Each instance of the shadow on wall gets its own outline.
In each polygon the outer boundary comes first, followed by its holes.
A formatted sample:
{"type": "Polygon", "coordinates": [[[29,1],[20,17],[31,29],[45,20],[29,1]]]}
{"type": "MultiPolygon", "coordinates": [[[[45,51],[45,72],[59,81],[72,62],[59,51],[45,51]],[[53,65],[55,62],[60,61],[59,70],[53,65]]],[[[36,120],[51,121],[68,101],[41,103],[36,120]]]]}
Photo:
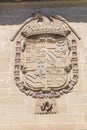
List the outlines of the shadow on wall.
{"type": "Polygon", "coordinates": [[[4,8],[0,9],[0,25],[14,25],[21,24],[27,19],[32,15],[30,14],[36,13],[34,12],[39,12],[47,14],[57,14],[62,16],[70,22],[78,22],[76,23],[83,22],[87,22],[87,6],[83,7],[81,6],[79,7],[75,7],[59,8],[39,8],[41,7],[37,8],[30,8],[22,7],[16,8],[16,7],[12,9],[8,8],[10,9],[6,9],[4,8]]]}

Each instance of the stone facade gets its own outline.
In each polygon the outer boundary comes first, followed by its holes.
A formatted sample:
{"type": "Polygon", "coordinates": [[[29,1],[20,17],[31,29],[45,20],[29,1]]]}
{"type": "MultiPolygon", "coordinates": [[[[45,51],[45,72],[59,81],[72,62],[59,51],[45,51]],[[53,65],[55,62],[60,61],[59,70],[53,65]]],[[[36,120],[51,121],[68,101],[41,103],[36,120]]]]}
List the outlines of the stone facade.
{"type": "Polygon", "coordinates": [[[86,80],[87,72],[87,47],[86,43],[87,37],[87,7],[74,7],[68,8],[70,7],[64,8],[42,8],[30,9],[26,7],[16,8],[16,7],[12,9],[1,8],[0,11],[0,130],[53,130],[87,130],[87,78],[86,80]],[[82,39],[78,42],[78,47],[79,69],[79,79],[77,84],[74,88],[71,93],[62,96],[58,99],[57,100],[58,110],[58,114],[48,115],[35,115],[34,112],[35,107],[36,103],[36,100],[29,96],[27,96],[19,91],[19,90],[15,84],[14,80],[14,76],[13,72],[14,68],[15,45],[14,42],[11,42],[11,39],[16,32],[21,26],[23,22],[29,18],[31,14],[40,11],[44,13],[52,13],[61,15],[69,21],[71,26],[72,26],[82,39]]]}

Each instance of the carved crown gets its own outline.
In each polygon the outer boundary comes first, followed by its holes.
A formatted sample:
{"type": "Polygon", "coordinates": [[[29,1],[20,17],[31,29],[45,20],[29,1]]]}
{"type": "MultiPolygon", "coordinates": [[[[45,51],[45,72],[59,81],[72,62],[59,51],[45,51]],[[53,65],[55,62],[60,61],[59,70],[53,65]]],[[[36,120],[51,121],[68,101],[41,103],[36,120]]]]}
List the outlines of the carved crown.
{"type": "Polygon", "coordinates": [[[54,18],[51,14],[49,17],[42,16],[39,14],[36,15],[32,17],[33,18],[29,20],[32,22],[29,22],[28,26],[25,26],[24,30],[21,34],[26,37],[28,37],[32,35],[42,34],[46,34],[44,33],[49,34],[57,34],[61,35],[66,36],[71,32],[68,26],[65,24],[64,23],[62,20],[54,18]]]}

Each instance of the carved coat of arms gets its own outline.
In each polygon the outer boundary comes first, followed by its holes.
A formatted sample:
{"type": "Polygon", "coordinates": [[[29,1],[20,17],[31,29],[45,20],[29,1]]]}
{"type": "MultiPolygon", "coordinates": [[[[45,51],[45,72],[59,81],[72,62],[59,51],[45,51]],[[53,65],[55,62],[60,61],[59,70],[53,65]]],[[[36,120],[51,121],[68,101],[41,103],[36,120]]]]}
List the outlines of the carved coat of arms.
{"type": "Polygon", "coordinates": [[[79,37],[75,32],[70,26],[66,20],[60,16],[54,15],[49,15],[33,14],[23,25],[13,38],[13,40],[15,40],[16,47],[15,52],[14,74],[14,78],[15,82],[19,89],[27,95],[34,97],[32,98],[37,98],[39,99],[37,103],[36,113],[43,113],[41,114],[50,113],[56,113],[57,111],[56,103],[55,102],[55,98],[58,98],[65,93],[69,93],[73,88],[76,84],[78,79],[78,63],[77,48],[77,44],[75,36],[79,39],[79,37]]]}

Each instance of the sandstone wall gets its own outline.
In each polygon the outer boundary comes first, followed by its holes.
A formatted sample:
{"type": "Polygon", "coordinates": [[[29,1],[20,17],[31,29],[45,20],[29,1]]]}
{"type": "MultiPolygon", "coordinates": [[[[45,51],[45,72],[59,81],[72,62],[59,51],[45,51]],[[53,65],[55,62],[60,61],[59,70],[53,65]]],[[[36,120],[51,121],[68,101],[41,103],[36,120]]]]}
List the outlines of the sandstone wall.
{"type": "Polygon", "coordinates": [[[32,8],[30,9],[26,7],[16,8],[16,7],[12,9],[1,8],[0,11],[0,130],[53,130],[87,130],[87,7],[82,7],[54,8],[49,8],[51,9],[45,8],[35,8],[37,9],[32,8]],[[36,103],[36,100],[29,96],[27,96],[21,92],[19,90],[16,85],[15,85],[13,76],[14,60],[14,46],[12,42],[10,40],[15,33],[20,27],[25,20],[33,13],[39,11],[46,13],[52,13],[61,15],[69,21],[71,26],[76,30],[79,35],[80,35],[81,39],[78,43],[79,65],[79,80],[77,85],[76,85],[71,93],[64,95],[58,99],[57,98],[58,110],[59,113],[56,115],[34,115],[34,111],[36,103]]]}

